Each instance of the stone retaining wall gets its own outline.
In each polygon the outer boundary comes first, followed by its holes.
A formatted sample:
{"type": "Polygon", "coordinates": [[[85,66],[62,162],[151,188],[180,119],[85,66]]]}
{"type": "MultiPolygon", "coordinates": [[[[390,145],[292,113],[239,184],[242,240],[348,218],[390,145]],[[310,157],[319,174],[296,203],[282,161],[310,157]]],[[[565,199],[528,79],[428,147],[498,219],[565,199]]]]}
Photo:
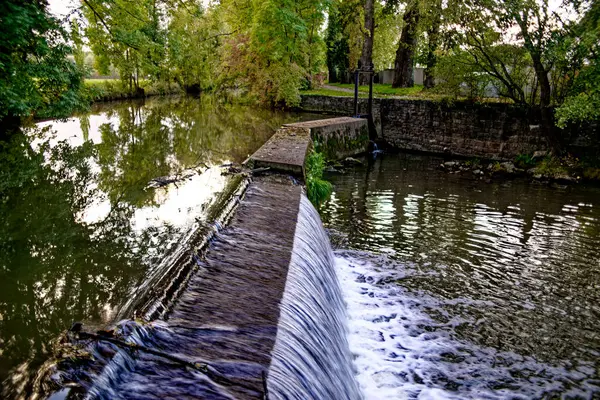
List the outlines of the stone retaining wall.
{"type": "Polygon", "coordinates": [[[490,159],[513,159],[520,154],[531,154],[537,151],[548,150],[548,143],[540,127],[540,116],[536,113],[528,112],[520,108],[511,107],[504,104],[492,105],[480,105],[457,103],[450,106],[430,101],[382,100],[381,107],[383,134],[386,141],[397,148],[438,153],[448,153],[461,156],[474,156],[490,159]]]}
{"type": "Polygon", "coordinates": [[[309,130],[313,145],[316,151],[322,153],[329,160],[337,160],[362,153],[367,152],[369,141],[368,123],[366,119],[346,117],[337,118],[296,123],[284,125],[284,127],[304,128],[309,130]]]}
{"type": "MultiPolygon", "coordinates": [[[[489,159],[510,160],[521,154],[531,154],[536,151],[544,151],[550,149],[546,137],[541,127],[541,117],[538,111],[509,104],[478,104],[467,102],[454,102],[449,104],[442,102],[422,100],[387,99],[373,99],[373,117],[378,137],[398,149],[448,154],[489,159]]],[[[563,132],[564,147],[578,155],[591,154],[600,154],[599,144],[600,140],[599,125],[595,124],[584,127],[574,127],[563,132]]],[[[304,111],[323,112],[350,115],[354,112],[353,107],[353,97],[303,96],[301,106],[304,111]]],[[[365,112],[368,99],[360,99],[360,112],[365,112]]]]}

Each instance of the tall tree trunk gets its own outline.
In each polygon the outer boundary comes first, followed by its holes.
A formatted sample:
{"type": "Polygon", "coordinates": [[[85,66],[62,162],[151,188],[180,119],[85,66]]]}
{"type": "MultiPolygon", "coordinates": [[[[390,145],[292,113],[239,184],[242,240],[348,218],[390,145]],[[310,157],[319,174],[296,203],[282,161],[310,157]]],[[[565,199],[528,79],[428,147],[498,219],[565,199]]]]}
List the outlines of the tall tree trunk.
{"type": "Polygon", "coordinates": [[[392,87],[396,88],[403,87],[410,87],[414,86],[413,69],[414,55],[417,42],[417,29],[420,17],[418,0],[414,0],[405,12],[403,19],[404,23],[398,48],[396,52],[394,78],[392,87]]]}
{"type": "MultiPolygon", "coordinates": [[[[374,28],[374,0],[366,0],[364,8],[365,20],[364,40],[360,62],[362,69],[369,69],[372,63],[374,28]]],[[[360,84],[368,84],[369,80],[369,76],[366,74],[360,74],[360,84]]]]}
{"type": "Polygon", "coordinates": [[[430,10],[433,16],[430,22],[431,25],[427,31],[428,37],[428,46],[426,64],[426,68],[424,72],[424,87],[428,89],[435,87],[435,80],[434,71],[437,61],[435,53],[439,45],[439,33],[441,21],[441,9],[442,5],[440,1],[435,2],[430,10]]]}
{"type": "Polygon", "coordinates": [[[545,67],[541,57],[542,51],[542,46],[540,41],[535,41],[528,30],[529,26],[527,20],[527,14],[517,14],[515,17],[517,22],[520,27],[524,41],[524,45],[531,57],[540,92],[540,98],[541,124],[543,132],[547,135],[549,145],[556,151],[560,151],[562,147],[559,132],[554,122],[554,115],[553,111],[550,107],[552,92],[550,81],[548,77],[548,73],[550,69],[545,67]]]}
{"type": "Polygon", "coordinates": [[[534,67],[540,90],[540,107],[549,107],[551,100],[551,87],[547,71],[544,67],[541,58],[538,54],[532,54],[532,59],[534,67]]]}
{"type": "Polygon", "coordinates": [[[552,91],[550,82],[548,77],[548,73],[541,60],[539,53],[535,52],[531,52],[533,64],[540,91],[540,99],[541,121],[542,129],[547,135],[550,146],[557,151],[560,151],[562,146],[560,141],[559,132],[555,125],[554,116],[553,112],[550,106],[552,91]]]}

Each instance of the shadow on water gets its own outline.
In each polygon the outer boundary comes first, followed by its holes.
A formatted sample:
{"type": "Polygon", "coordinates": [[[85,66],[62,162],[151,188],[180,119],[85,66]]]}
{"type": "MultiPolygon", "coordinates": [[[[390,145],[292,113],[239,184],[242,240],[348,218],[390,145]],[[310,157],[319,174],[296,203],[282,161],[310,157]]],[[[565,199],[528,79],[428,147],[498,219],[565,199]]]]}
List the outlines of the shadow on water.
{"type": "Polygon", "coordinates": [[[222,174],[221,164],[240,162],[264,143],[281,124],[314,116],[274,112],[221,103],[206,97],[201,99],[181,98],[156,99],[140,102],[104,104],[87,114],[60,121],[47,121],[27,129],[0,148],[0,377],[2,398],[26,398],[30,395],[32,377],[51,352],[53,339],[75,321],[85,321],[93,326],[105,326],[121,316],[122,308],[149,278],[193,238],[193,233],[212,223],[215,202],[232,182],[233,177],[222,174]]]}
{"type": "Polygon", "coordinates": [[[440,158],[400,154],[380,157],[344,174],[331,174],[325,177],[334,184],[334,194],[319,210],[326,226],[343,239],[341,246],[355,251],[338,253],[338,265],[352,320],[351,347],[357,356],[362,386],[372,398],[411,397],[419,394],[455,398],[549,398],[560,397],[589,398],[600,392],[600,188],[584,186],[552,187],[519,180],[486,183],[468,176],[449,174],[439,170],[440,158]]]}

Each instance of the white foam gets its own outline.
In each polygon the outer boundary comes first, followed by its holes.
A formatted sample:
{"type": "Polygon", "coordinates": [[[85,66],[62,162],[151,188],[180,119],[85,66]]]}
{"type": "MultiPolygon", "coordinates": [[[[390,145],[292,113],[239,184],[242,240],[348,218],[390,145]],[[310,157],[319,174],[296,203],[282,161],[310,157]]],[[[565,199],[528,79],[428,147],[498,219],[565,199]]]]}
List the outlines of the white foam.
{"type": "MultiPolygon", "coordinates": [[[[345,252],[336,254],[336,272],[340,281],[349,316],[349,342],[357,372],[357,378],[366,399],[503,399],[508,397],[518,399],[540,398],[549,393],[561,393],[590,399],[595,387],[587,382],[588,376],[577,371],[569,371],[562,366],[546,365],[531,358],[479,346],[457,337],[453,329],[460,321],[451,320],[443,324],[436,322],[425,311],[425,307],[434,308],[442,301],[431,297],[413,294],[395,283],[385,284],[382,278],[388,277],[391,271],[380,265],[375,265],[356,253],[345,252]]],[[[397,264],[394,268],[396,273],[403,267],[397,264]]]]}

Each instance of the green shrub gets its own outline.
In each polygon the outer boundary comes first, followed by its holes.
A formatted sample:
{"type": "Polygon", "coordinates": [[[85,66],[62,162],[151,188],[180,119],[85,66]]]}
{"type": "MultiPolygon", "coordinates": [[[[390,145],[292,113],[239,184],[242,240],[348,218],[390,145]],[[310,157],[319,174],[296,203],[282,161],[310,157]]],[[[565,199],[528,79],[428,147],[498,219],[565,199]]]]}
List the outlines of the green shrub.
{"type": "Polygon", "coordinates": [[[598,168],[588,167],[583,170],[583,175],[585,179],[592,180],[600,180],[600,168],[598,168]]]}
{"type": "Polygon", "coordinates": [[[305,164],[306,184],[308,198],[316,207],[332,193],[332,184],[322,178],[325,165],[325,161],[324,156],[320,153],[312,151],[308,157],[305,164]]]}
{"type": "Polygon", "coordinates": [[[545,157],[536,168],[536,172],[545,176],[554,176],[566,173],[568,173],[568,169],[566,167],[560,159],[555,157],[545,157]]]}
{"type": "Polygon", "coordinates": [[[533,155],[525,154],[519,154],[515,159],[515,165],[520,168],[526,168],[535,165],[535,161],[532,156],[533,155]]]}
{"type": "Polygon", "coordinates": [[[494,173],[496,173],[504,171],[504,170],[500,162],[496,161],[493,165],[491,171],[494,173]]]}
{"type": "Polygon", "coordinates": [[[466,161],[465,164],[468,167],[476,167],[481,165],[481,161],[480,159],[475,157],[476,158],[471,159],[466,161]]]}

